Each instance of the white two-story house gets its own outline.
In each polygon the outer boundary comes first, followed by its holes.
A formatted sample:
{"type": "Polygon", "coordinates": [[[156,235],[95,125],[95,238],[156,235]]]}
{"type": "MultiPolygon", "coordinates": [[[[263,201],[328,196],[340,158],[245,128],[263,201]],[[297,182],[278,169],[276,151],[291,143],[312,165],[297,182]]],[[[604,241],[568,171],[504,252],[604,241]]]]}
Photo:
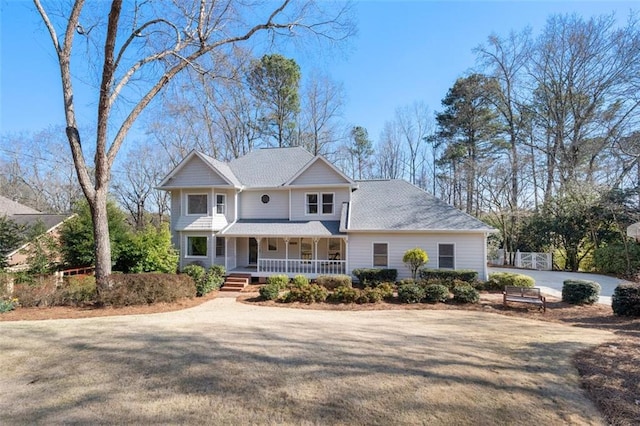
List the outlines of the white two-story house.
{"type": "Polygon", "coordinates": [[[171,193],[171,227],[173,242],[180,252],[180,268],[193,262],[207,267],[213,264],[223,264],[227,271],[249,273],[256,278],[274,274],[305,275],[311,278],[326,274],[349,274],[355,268],[396,268],[400,279],[410,275],[402,260],[404,251],[416,247],[422,247],[429,255],[428,268],[476,269],[481,279],[486,278],[486,237],[494,229],[403,180],[353,181],[321,156],[314,156],[301,147],[260,149],[227,163],[221,162],[199,152],[192,152],[164,178],[158,187],[171,193]]]}

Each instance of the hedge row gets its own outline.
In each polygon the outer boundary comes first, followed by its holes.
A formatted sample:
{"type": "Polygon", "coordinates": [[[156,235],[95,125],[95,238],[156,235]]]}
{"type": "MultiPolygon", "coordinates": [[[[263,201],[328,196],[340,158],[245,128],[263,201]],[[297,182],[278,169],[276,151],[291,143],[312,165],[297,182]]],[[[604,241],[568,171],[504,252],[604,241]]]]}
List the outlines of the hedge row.
{"type": "Polygon", "coordinates": [[[478,272],[470,270],[459,270],[437,269],[430,269],[424,268],[419,270],[419,277],[424,280],[437,280],[451,282],[455,280],[464,281],[470,284],[473,284],[478,281],[478,272]]]}
{"type": "Polygon", "coordinates": [[[358,268],[360,269],[355,269],[351,272],[358,280],[362,285],[367,286],[376,286],[382,283],[387,282],[395,282],[397,278],[398,273],[397,269],[368,268],[358,268]]]}

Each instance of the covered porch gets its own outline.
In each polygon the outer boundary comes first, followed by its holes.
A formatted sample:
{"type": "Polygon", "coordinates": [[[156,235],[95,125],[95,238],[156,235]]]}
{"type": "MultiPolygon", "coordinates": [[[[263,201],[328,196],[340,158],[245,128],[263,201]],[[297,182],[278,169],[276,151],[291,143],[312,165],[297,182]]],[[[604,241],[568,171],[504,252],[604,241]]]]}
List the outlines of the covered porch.
{"type": "Polygon", "coordinates": [[[253,276],[262,277],[278,274],[293,276],[300,274],[313,278],[319,275],[345,274],[348,270],[347,248],[348,240],[346,235],[339,232],[339,222],[323,222],[317,221],[303,222],[281,221],[256,221],[239,221],[223,233],[227,245],[232,245],[226,251],[227,255],[225,260],[227,271],[249,273],[253,276]]]}

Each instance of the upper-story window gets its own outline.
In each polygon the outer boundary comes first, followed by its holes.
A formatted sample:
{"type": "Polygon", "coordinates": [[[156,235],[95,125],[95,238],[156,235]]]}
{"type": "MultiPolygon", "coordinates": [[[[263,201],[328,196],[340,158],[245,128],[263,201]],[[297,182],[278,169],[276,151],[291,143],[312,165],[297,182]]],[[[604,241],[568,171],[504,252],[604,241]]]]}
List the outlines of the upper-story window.
{"type": "Polygon", "coordinates": [[[223,215],[225,214],[226,206],[226,195],[224,194],[216,194],[216,213],[219,214],[223,215]]]}
{"type": "Polygon", "coordinates": [[[207,205],[208,203],[207,194],[188,194],[187,197],[187,215],[203,215],[207,214],[207,205]]]}
{"type": "Polygon", "coordinates": [[[322,196],[322,214],[333,214],[334,198],[334,194],[332,193],[323,193],[322,196]]]}
{"type": "Polygon", "coordinates": [[[325,214],[333,214],[334,210],[334,193],[306,193],[306,215],[325,214]]]}
{"type": "Polygon", "coordinates": [[[312,194],[306,194],[306,214],[310,214],[309,215],[318,213],[318,194],[314,193],[310,193],[312,194]]]}

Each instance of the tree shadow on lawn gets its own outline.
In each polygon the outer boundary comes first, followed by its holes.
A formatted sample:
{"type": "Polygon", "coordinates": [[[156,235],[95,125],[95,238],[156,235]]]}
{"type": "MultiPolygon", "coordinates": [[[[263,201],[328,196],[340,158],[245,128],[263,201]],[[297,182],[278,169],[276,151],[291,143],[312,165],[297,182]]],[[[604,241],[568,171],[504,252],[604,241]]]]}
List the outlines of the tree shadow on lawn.
{"type": "Polygon", "coordinates": [[[344,315],[345,324],[325,323],[322,318],[308,321],[279,321],[277,325],[205,323],[182,324],[175,328],[123,320],[117,322],[53,325],[8,327],[1,345],[4,366],[11,372],[2,379],[6,391],[0,391],[0,423],[97,422],[106,420],[121,423],[184,422],[249,423],[442,423],[479,424],[494,423],[596,421],[599,416],[577,387],[577,378],[570,363],[571,354],[591,344],[582,334],[569,332],[563,327],[551,327],[489,316],[481,334],[469,325],[481,317],[468,314],[449,319],[447,324],[429,323],[424,313],[413,311],[401,316],[383,311],[361,323],[348,323],[352,315],[344,315]]]}

